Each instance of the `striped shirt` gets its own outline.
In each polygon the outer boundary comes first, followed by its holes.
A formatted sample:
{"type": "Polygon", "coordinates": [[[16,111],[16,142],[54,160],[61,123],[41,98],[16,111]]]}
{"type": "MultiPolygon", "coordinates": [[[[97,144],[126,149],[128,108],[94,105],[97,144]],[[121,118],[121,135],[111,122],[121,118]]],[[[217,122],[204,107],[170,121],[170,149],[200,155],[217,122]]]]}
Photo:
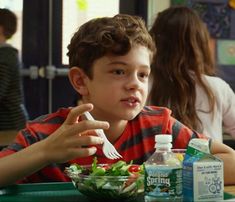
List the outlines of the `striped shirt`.
{"type": "Polygon", "coordinates": [[[6,44],[0,44],[0,131],[11,130],[18,130],[24,128],[26,123],[27,115],[26,111],[23,104],[23,95],[21,82],[20,71],[20,65],[18,57],[18,51],[10,45],[6,44]]]}
{"type": "MultiPolygon", "coordinates": [[[[117,150],[123,157],[126,162],[133,160],[133,163],[137,164],[141,164],[147,160],[155,150],[154,148],[155,142],[155,134],[172,134],[173,138],[173,148],[186,148],[188,143],[191,138],[204,138],[204,136],[192,131],[170,116],[171,112],[169,109],[160,107],[146,106],[134,119],[128,122],[124,131],[114,144],[114,145],[117,150]]],[[[58,128],[59,128],[66,118],[70,110],[63,108],[54,113],[40,117],[35,120],[28,123],[26,129],[22,130],[17,136],[15,143],[11,145],[7,148],[0,152],[0,157],[5,156],[18,151],[28,146],[45,138],[51,134],[58,128]]],[[[77,163],[81,165],[91,164],[93,160],[94,156],[90,156],[88,157],[75,159],[63,164],[52,164],[29,176],[19,182],[44,182],[69,181],[69,180],[64,173],[64,169],[72,163],[77,163]]],[[[119,160],[112,160],[105,158],[100,147],[98,147],[96,154],[99,163],[113,163],[119,160]]]]}

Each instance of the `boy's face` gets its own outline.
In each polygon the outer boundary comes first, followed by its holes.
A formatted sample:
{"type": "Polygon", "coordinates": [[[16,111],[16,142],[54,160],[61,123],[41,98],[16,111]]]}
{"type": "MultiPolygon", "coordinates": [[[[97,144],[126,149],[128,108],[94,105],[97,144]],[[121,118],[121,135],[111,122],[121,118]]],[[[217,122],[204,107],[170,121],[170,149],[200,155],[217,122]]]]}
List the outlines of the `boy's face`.
{"type": "Polygon", "coordinates": [[[140,112],[146,102],[148,91],[148,82],[150,71],[150,53],[148,49],[141,45],[133,47],[125,56],[106,55],[96,60],[93,65],[93,76],[92,80],[87,77],[84,78],[84,87],[86,85],[87,93],[83,95],[83,101],[93,103],[95,108],[92,112],[96,119],[113,121],[124,120],[131,120],[140,112]]]}

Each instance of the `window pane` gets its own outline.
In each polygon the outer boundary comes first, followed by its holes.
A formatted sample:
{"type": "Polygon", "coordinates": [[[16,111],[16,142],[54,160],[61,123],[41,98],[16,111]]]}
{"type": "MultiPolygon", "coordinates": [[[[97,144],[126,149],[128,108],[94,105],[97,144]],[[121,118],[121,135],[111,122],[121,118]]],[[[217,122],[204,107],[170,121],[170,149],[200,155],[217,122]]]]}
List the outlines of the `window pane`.
{"type": "Polygon", "coordinates": [[[68,0],[64,0],[63,3],[63,7],[62,38],[62,64],[68,64],[68,59],[66,55],[67,51],[67,45],[68,45],[71,38],[74,33],[78,28],[80,26],[84,23],[93,18],[106,16],[109,17],[119,13],[119,0],[68,0]]]}

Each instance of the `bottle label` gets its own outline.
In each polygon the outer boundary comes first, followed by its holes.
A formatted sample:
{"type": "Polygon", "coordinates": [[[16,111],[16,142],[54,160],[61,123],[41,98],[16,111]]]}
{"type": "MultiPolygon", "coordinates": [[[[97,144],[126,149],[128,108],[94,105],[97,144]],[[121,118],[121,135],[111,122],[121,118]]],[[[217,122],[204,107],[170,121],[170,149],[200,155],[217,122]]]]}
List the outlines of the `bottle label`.
{"type": "Polygon", "coordinates": [[[147,195],[153,197],[169,197],[182,196],[182,168],[176,167],[177,168],[164,166],[150,165],[145,165],[145,195],[147,195]]]}

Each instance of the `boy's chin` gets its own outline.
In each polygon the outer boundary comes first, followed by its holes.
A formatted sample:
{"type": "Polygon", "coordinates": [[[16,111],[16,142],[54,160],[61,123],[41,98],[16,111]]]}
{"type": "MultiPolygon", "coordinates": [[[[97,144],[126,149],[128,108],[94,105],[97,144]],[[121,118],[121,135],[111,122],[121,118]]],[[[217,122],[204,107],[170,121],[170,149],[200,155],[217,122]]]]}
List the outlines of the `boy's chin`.
{"type": "Polygon", "coordinates": [[[136,112],[138,111],[132,113],[128,113],[125,117],[125,120],[129,121],[134,119],[140,112],[141,111],[136,112]]]}

